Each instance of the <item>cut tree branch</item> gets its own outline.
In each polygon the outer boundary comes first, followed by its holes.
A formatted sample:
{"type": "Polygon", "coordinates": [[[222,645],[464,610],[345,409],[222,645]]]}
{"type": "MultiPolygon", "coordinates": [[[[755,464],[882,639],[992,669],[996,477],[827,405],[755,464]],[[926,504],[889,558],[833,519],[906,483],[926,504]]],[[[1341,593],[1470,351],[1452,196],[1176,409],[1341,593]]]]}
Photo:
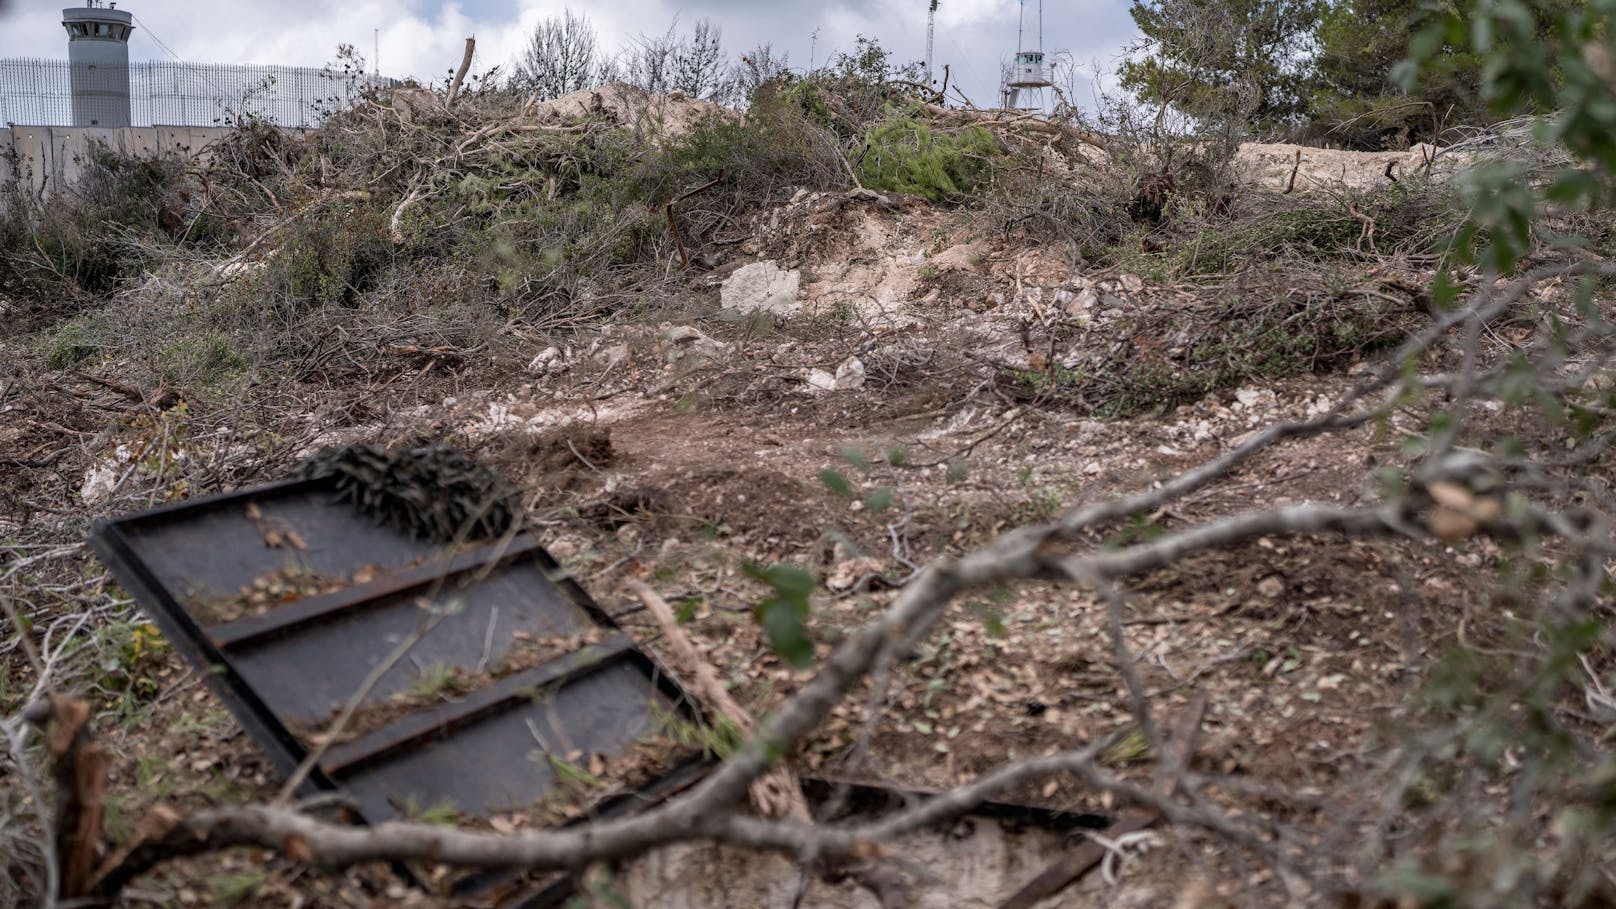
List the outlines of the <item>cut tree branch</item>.
{"type": "Polygon", "coordinates": [[[445,102],[445,108],[451,107],[459,94],[464,79],[472,63],[475,47],[475,36],[468,36],[465,40],[463,57],[449,87],[445,102]]]}

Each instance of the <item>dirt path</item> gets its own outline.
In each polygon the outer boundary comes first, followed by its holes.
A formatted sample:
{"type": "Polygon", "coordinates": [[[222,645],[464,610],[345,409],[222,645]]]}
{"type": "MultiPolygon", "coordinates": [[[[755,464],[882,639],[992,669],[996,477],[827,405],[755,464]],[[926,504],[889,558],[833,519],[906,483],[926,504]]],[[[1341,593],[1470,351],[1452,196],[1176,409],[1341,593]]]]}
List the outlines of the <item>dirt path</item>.
{"type": "MultiPolygon", "coordinates": [[[[1044,393],[1080,367],[1049,361],[1058,339],[1078,358],[1108,319],[1138,319],[1181,293],[1128,275],[1082,274],[1044,252],[938,240],[949,219],[864,211],[849,230],[864,238],[850,257],[845,237],[797,242],[845,213],[836,199],[808,198],[787,209],[754,250],[802,270],[816,297],[787,320],[738,319],[710,308],[584,332],[511,361],[450,371],[427,362],[355,387],[288,389],[286,410],[192,423],[183,411],[153,412],[25,356],[0,431],[0,456],[23,465],[6,483],[2,534],[73,544],[91,516],[270,477],[325,444],[433,440],[467,447],[526,489],[544,544],[653,651],[660,645],[621,582],[641,578],[690,614],[689,630],[742,703],[761,716],[805,680],[772,654],[750,612],[764,592],[742,572],[747,563],[800,565],[822,581],[810,626],[821,655],[888,603],[917,566],[979,546],[1005,530],[1157,481],[1224,452],[1262,425],[1323,412],[1353,384],[1351,374],[1330,374],[1254,383],[1122,420],[1103,420],[1073,399],[1044,393]],[[843,306],[838,283],[857,279],[905,290],[903,305],[843,306]],[[217,466],[198,474],[150,463],[155,438],[166,452],[217,466]],[[99,500],[83,497],[98,470],[119,484],[99,500]],[[177,474],[201,478],[176,490],[177,474]]],[[[1495,559],[1482,543],[1452,562],[1432,546],[1311,538],[1258,541],[1242,549],[1196,557],[1132,584],[1123,628],[1161,713],[1202,692],[1212,703],[1194,769],[1253,785],[1277,817],[1310,818],[1352,787],[1369,748],[1423,663],[1458,626],[1455,602],[1468,584],[1453,566],[1495,559]]],[[[1103,607],[1086,591],[1046,584],[980,592],[955,605],[938,633],[848,701],[792,758],[802,772],[907,788],[949,788],[1010,760],[1078,746],[1134,725],[1103,607]]],[[[115,755],[116,835],[152,801],[264,796],[272,779],[262,760],[170,651],[128,649],[137,614],[82,558],[74,584],[96,586],[107,620],[98,640],[115,667],[89,682],[115,755]]],[[[1266,503],[1358,500],[1367,467],[1397,445],[1396,425],[1281,445],[1138,524],[1106,528],[1093,545],[1177,529],[1266,503]]],[[[990,906],[1068,844],[1063,835],[963,824],[901,843],[924,906],[990,906]]],[[[788,861],[682,846],[635,861],[620,877],[635,906],[777,905],[801,880],[788,861]]],[[[1195,878],[1231,898],[1262,884],[1196,832],[1163,831],[1166,844],[1130,868],[1119,890],[1094,877],[1053,906],[1164,906],[1195,878]]],[[[257,891],[264,905],[307,892],[344,904],[365,892],[403,899],[383,873],[297,883],[279,863],[257,891]]],[[[210,901],[185,880],[228,878],[255,870],[235,857],[200,866],[176,866],[148,883],[184,905],[210,901]]],[[[1101,814],[1117,806],[1071,780],[1056,779],[1006,796],[1030,804],[1101,814]]],[[[1110,770],[1143,775],[1152,759],[1137,731],[1104,756],[1110,770]]],[[[871,906],[863,890],[814,882],[803,906],[871,906]]],[[[14,650],[5,667],[14,689],[28,673],[14,650]]],[[[32,605],[51,620],[53,602],[32,605]]]]}

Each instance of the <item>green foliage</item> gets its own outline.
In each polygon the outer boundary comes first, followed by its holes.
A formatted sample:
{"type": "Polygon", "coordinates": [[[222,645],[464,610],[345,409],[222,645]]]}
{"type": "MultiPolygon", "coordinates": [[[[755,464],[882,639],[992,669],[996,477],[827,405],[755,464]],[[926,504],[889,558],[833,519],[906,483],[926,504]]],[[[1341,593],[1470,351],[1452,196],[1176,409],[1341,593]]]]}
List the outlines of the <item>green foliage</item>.
{"type": "MultiPolygon", "coordinates": [[[[1485,55],[1465,36],[1418,30],[1428,14],[1429,4],[1411,0],[1339,0],[1324,7],[1317,29],[1312,89],[1312,134],[1325,141],[1362,149],[1397,148],[1418,141],[1435,141],[1445,128],[1461,125],[1478,126],[1531,109],[1531,105],[1491,106],[1482,86],[1485,55]],[[1407,80],[1403,60],[1411,51],[1425,62],[1417,80],[1407,80]]],[[[1534,5],[1527,14],[1531,22],[1499,48],[1511,54],[1529,54],[1539,38],[1549,35],[1563,16],[1585,5],[1581,0],[1548,0],[1534,5]]],[[[1494,4],[1487,0],[1456,0],[1445,5],[1448,15],[1469,22],[1486,21],[1494,4]]]]}
{"type": "Polygon", "coordinates": [[[899,65],[877,40],[859,35],[851,52],[839,52],[826,66],[789,86],[787,97],[810,118],[842,140],[860,140],[868,125],[885,115],[892,101],[909,96],[910,89],[892,85],[894,80],[916,82],[923,78],[922,65],[914,62],[899,65]]]}
{"type": "Polygon", "coordinates": [[[404,817],[415,822],[438,826],[454,826],[460,822],[461,814],[454,804],[446,800],[430,805],[423,804],[413,796],[406,796],[401,801],[399,808],[404,817]]]}
{"type": "Polygon", "coordinates": [[[99,321],[92,314],[79,316],[61,323],[49,334],[43,349],[47,364],[51,369],[62,370],[72,368],[97,355],[101,349],[102,343],[99,321]]]}
{"type": "Polygon", "coordinates": [[[832,493],[841,498],[847,498],[851,496],[851,486],[845,475],[840,472],[830,468],[820,470],[819,477],[823,485],[832,493]]]}
{"type": "Polygon", "coordinates": [[[860,180],[869,189],[907,193],[934,201],[953,200],[976,190],[991,176],[993,159],[1003,154],[999,144],[988,130],[979,126],[969,127],[952,134],[937,132],[916,118],[906,116],[885,120],[871,127],[867,135],[867,149],[859,165],[860,180]]]}
{"type": "Polygon", "coordinates": [[[814,654],[813,644],[807,635],[806,624],[811,612],[810,599],[817,583],[811,574],[793,566],[781,564],[766,568],[749,563],[742,567],[746,575],[769,586],[773,593],[759,603],[754,612],[776,654],[793,666],[801,668],[811,664],[814,654]]]}
{"type": "Polygon", "coordinates": [[[1101,752],[1099,759],[1101,763],[1113,766],[1124,766],[1145,761],[1150,755],[1149,744],[1142,731],[1135,727],[1128,730],[1119,738],[1111,743],[1101,752]]]}
{"type": "Polygon", "coordinates": [[[1486,112],[1479,92],[1479,59],[1450,49],[1441,64],[1423,77],[1415,91],[1404,94],[1393,82],[1393,68],[1404,58],[1410,33],[1423,15],[1423,5],[1415,0],[1342,0],[1325,6],[1318,26],[1312,104],[1313,132],[1326,140],[1357,148],[1398,147],[1414,141],[1431,141],[1446,123],[1476,123],[1475,116],[1486,112]]]}
{"type": "Polygon", "coordinates": [[[545,753],[548,766],[555,778],[558,787],[564,791],[573,793],[584,792],[597,788],[602,784],[601,778],[591,773],[585,768],[572,763],[552,753],[545,753]]]}
{"type": "MultiPolygon", "coordinates": [[[[665,149],[667,174],[661,178],[656,190],[668,197],[721,176],[723,207],[728,212],[745,203],[782,200],[802,186],[819,187],[834,185],[845,179],[831,146],[831,139],[773,84],[760,87],[744,120],[718,116],[704,120],[665,149]]],[[[713,190],[690,201],[707,201],[713,190]]]]}
{"type": "Polygon", "coordinates": [[[1008,369],[1001,378],[1016,399],[1082,410],[1110,419],[1163,410],[1222,389],[1342,368],[1404,339],[1425,317],[1419,299],[1397,292],[1390,292],[1349,272],[1324,271],[1313,266],[1309,275],[1285,273],[1289,287],[1243,287],[1207,300],[1193,312],[1149,310],[1115,319],[1098,328],[1132,353],[1128,356],[1096,363],[1082,362],[1069,367],[1053,363],[1042,369],[1008,369]],[[1152,339],[1141,348],[1138,339],[1152,339]]]}
{"type": "Polygon", "coordinates": [[[381,270],[391,262],[393,253],[384,216],[375,206],[361,202],[339,203],[304,216],[284,234],[279,252],[264,273],[263,281],[275,298],[295,308],[338,304],[351,306],[358,296],[374,285],[381,270]]]}
{"type": "Polygon", "coordinates": [[[219,876],[211,879],[209,887],[213,905],[227,909],[252,899],[268,880],[268,872],[260,870],[219,876]]]}
{"type": "Polygon", "coordinates": [[[455,668],[441,662],[436,662],[420,670],[418,676],[412,682],[409,689],[411,695],[420,698],[432,697],[441,694],[449,693],[456,689],[460,680],[455,668]]]}
{"type": "Polygon", "coordinates": [[[1130,14],[1149,43],[1146,55],[1126,61],[1118,70],[1122,85],[1150,104],[1168,105],[1209,125],[1250,124],[1269,129],[1295,123],[1305,110],[1306,73],[1303,53],[1319,14],[1319,0],[1135,0],[1130,14]]]}
{"type": "Polygon", "coordinates": [[[1524,110],[1553,110],[1557,114],[1538,123],[1535,136],[1543,143],[1557,145],[1594,170],[1565,168],[1537,186],[1525,178],[1525,163],[1500,163],[1466,174],[1464,190],[1475,215],[1470,229],[1458,238],[1460,259],[1479,263],[1496,273],[1508,273],[1530,248],[1542,205],[1546,200],[1572,209],[1609,202],[1615,188],[1608,176],[1616,172],[1616,101],[1609,92],[1616,66],[1610,43],[1616,32],[1616,3],[1606,0],[1579,3],[1572,0],[1480,0],[1472,10],[1445,9],[1432,16],[1410,40],[1410,59],[1398,74],[1404,88],[1416,86],[1441,64],[1450,48],[1480,59],[1480,94],[1495,115],[1505,116],[1524,110]]]}
{"type": "Polygon", "coordinates": [[[687,719],[677,712],[663,707],[654,702],[650,706],[652,719],[656,729],[682,747],[698,749],[708,758],[726,759],[744,743],[744,736],[732,720],[724,716],[716,716],[712,724],[687,719]]]}
{"type": "MultiPolygon", "coordinates": [[[[1375,857],[1377,898],[1408,905],[1457,906],[1598,905],[1610,902],[1607,856],[1616,821],[1609,799],[1612,763],[1603,749],[1605,720],[1590,725],[1578,709],[1604,693],[1612,646],[1608,617],[1611,587],[1603,567],[1609,534],[1601,528],[1562,554],[1542,542],[1525,514],[1526,497],[1552,499],[1555,494],[1536,488],[1506,495],[1503,508],[1521,530],[1516,538],[1498,540],[1503,550],[1490,580],[1490,610],[1507,617],[1486,646],[1458,637],[1426,673],[1415,705],[1421,714],[1411,735],[1400,816],[1407,842],[1375,857]],[[1584,577],[1590,551],[1595,568],[1584,577]]],[[[1400,71],[1402,87],[1413,90],[1452,53],[1476,59],[1480,94],[1494,117],[1522,111],[1554,111],[1532,125],[1540,149],[1527,149],[1465,175],[1462,188],[1473,218],[1456,239],[1453,259],[1473,266],[1484,284],[1522,268],[1524,260],[1558,255],[1544,243],[1550,222],[1563,229],[1568,214],[1591,209],[1604,221],[1616,187],[1616,100],[1611,93],[1616,1],[1564,4],[1557,0],[1483,0],[1440,8],[1410,41],[1411,60],[1400,71]],[[1531,162],[1555,152],[1564,164],[1546,169],[1531,162]]],[[[1608,287],[1577,286],[1569,304],[1597,340],[1574,349],[1573,334],[1558,317],[1542,321],[1542,347],[1500,359],[1485,391],[1523,419],[1547,430],[1548,438],[1490,438],[1495,428],[1468,427],[1463,405],[1434,413],[1423,434],[1407,440],[1407,450],[1417,456],[1472,443],[1536,465],[1553,465],[1553,457],[1535,460],[1522,451],[1548,449],[1609,428],[1605,397],[1558,386],[1558,372],[1568,355],[1609,359],[1608,287]]],[[[1445,273],[1433,283],[1436,308],[1452,308],[1461,280],[1445,273]]],[[[1556,476],[1571,491],[1561,503],[1600,495],[1574,477],[1556,476]]],[[[1574,249],[1596,237],[1558,237],[1560,249],[1574,249]]]]}
{"type": "Polygon", "coordinates": [[[880,486],[868,493],[863,501],[864,508],[872,514],[880,514],[891,507],[896,492],[892,486],[880,486]]]}
{"type": "Polygon", "coordinates": [[[229,391],[249,365],[241,353],[237,341],[219,328],[203,324],[192,327],[192,331],[177,333],[173,341],[159,351],[155,364],[157,375],[166,386],[229,391]]]}
{"type": "MultiPolygon", "coordinates": [[[[152,260],[152,250],[164,247],[215,248],[224,237],[218,221],[185,210],[183,195],[187,187],[183,160],[173,156],[147,157],[119,154],[100,144],[92,144],[77,186],[41,204],[29,195],[18,178],[0,188],[0,290],[22,297],[78,296],[111,293],[145,270],[152,260]]],[[[13,172],[20,172],[21,162],[12,161],[13,172]]]]}

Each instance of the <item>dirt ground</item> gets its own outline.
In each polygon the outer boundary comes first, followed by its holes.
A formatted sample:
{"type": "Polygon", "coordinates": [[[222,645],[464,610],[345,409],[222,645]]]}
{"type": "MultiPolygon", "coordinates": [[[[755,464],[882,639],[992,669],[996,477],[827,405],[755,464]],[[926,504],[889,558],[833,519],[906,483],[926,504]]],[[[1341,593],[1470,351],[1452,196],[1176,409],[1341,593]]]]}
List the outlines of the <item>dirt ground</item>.
{"type": "MultiPolygon", "coordinates": [[[[1129,274],[1081,273],[1054,250],[1017,248],[921,206],[898,212],[838,197],[808,195],[777,213],[735,261],[770,260],[802,271],[802,311],[786,317],[740,316],[715,305],[724,269],[704,279],[712,306],[661,312],[554,339],[509,362],[417,363],[337,389],[290,392],[272,443],[233,434],[228,421],[151,411],[111,388],[48,367],[18,342],[7,342],[0,379],[0,538],[24,541],[32,554],[79,543],[91,518],[279,476],[324,444],[432,439],[465,447],[524,489],[544,545],[654,653],[661,644],[623,582],[643,578],[670,601],[694,606],[688,630],[743,705],[761,716],[806,679],[771,653],[750,613],[763,591],[741,571],[746,562],[798,564],[822,580],[810,625],[821,654],[887,604],[919,564],[982,544],[1008,528],[1150,484],[1220,454],[1272,421],[1318,414],[1347,391],[1360,367],[1222,391],[1159,413],[1106,422],[1073,405],[1006,395],[1002,376],[1045,367],[1028,335],[1051,319],[1087,322],[1146,307],[1170,292],[1129,274]],[[843,474],[856,494],[839,498],[820,478],[825,469],[843,474]],[[868,504],[877,490],[891,490],[885,509],[868,504]],[[153,452],[190,460],[184,472],[153,452]]],[[[1466,634],[1467,568],[1489,563],[1496,551],[1323,538],[1263,539],[1239,550],[1200,555],[1130,587],[1125,634],[1162,717],[1202,693],[1210,703],[1194,767],[1286,793],[1258,800],[1275,815],[1306,821],[1351,792],[1421,665],[1452,636],[1466,634]]],[[[1084,590],[1041,583],[964,599],[877,692],[861,688],[791,760],[800,772],[910,788],[946,789],[1008,761],[1081,745],[1134,723],[1099,603],[1084,590]]],[[[115,667],[82,680],[113,753],[113,837],[158,799],[194,804],[269,795],[277,780],[232,719],[162,643],[128,644],[139,613],[82,552],[62,556],[73,590],[22,596],[39,624],[62,622],[61,605],[90,597],[115,667]]],[[[1399,444],[1397,424],[1279,445],[1151,518],[1157,528],[1180,528],[1263,503],[1362,501],[1369,468],[1399,444]]],[[[612,884],[636,907],[783,906],[805,885],[804,906],[873,906],[874,897],[848,883],[808,882],[789,860],[683,845],[626,864],[612,884]]],[[[921,906],[994,906],[1075,841],[1072,836],[971,818],[894,846],[921,906]]],[[[170,866],[127,893],[128,905],[386,905],[427,902],[381,869],[329,876],[238,855],[170,866]]],[[[1161,829],[1155,849],[1125,865],[1116,884],[1094,873],[1048,906],[1246,905],[1280,898],[1276,882],[1194,832],[1161,829]]],[[[1028,804],[1102,814],[1120,807],[1069,779],[1004,796],[1028,804]]],[[[1150,762],[1141,745],[1106,755],[1109,768],[1146,777],[1150,762]]],[[[5,651],[8,697],[26,690],[28,668],[14,645],[5,651]]]]}

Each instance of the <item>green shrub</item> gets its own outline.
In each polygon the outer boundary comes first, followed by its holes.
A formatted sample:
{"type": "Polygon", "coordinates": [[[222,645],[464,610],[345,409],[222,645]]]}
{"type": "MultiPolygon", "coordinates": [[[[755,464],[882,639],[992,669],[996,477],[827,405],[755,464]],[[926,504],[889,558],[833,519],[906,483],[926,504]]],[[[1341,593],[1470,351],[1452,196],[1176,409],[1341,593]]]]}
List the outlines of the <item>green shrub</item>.
{"type": "Polygon", "coordinates": [[[45,337],[42,349],[50,369],[63,370],[71,368],[99,354],[102,348],[101,326],[92,314],[65,321],[45,337]]]}
{"type": "Polygon", "coordinates": [[[115,152],[98,143],[91,145],[78,183],[42,201],[31,197],[20,179],[0,188],[0,288],[44,308],[60,308],[60,300],[105,295],[123,287],[150,267],[158,250],[168,246],[215,249],[228,238],[228,229],[220,219],[188,211],[185,161],[175,156],[135,156],[115,152]]]}
{"type": "Polygon", "coordinates": [[[968,127],[955,133],[938,132],[913,117],[904,116],[879,123],[869,130],[866,150],[859,167],[861,182],[870,189],[905,193],[936,201],[958,198],[974,191],[991,176],[994,159],[1003,154],[999,144],[988,130],[979,126],[968,127]]]}
{"type": "Polygon", "coordinates": [[[194,389],[198,387],[216,389],[227,387],[249,366],[240,351],[240,343],[218,328],[200,327],[193,333],[183,333],[159,352],[157,360],[157,375],[165,385],[194,389]]]}
{"type": "Polygon", "coordinates": [[[392,261],[393,253],[386,218],[369,203],[337,203],[307,215],[283,235],[281,247],[262,277],[276,299],[298,307],[313,305],[350,304],[373,284],[380,270],[392,261]]]}
{"type": "Polygon", "coordinates": [[[1247,191],[1223,198],[1181,195],[1171,197],[1162,225],[1140,225],[1097,257],[1128,271],[1160,281],[1173,281],[1187,276],[1229,274],[1253,265],[1298,256],[1321,262],[1385,254],[1444,255],[1467,212],[1451,184],[1415,177],[1381,188],[1300,195],[1247,191]]]}

